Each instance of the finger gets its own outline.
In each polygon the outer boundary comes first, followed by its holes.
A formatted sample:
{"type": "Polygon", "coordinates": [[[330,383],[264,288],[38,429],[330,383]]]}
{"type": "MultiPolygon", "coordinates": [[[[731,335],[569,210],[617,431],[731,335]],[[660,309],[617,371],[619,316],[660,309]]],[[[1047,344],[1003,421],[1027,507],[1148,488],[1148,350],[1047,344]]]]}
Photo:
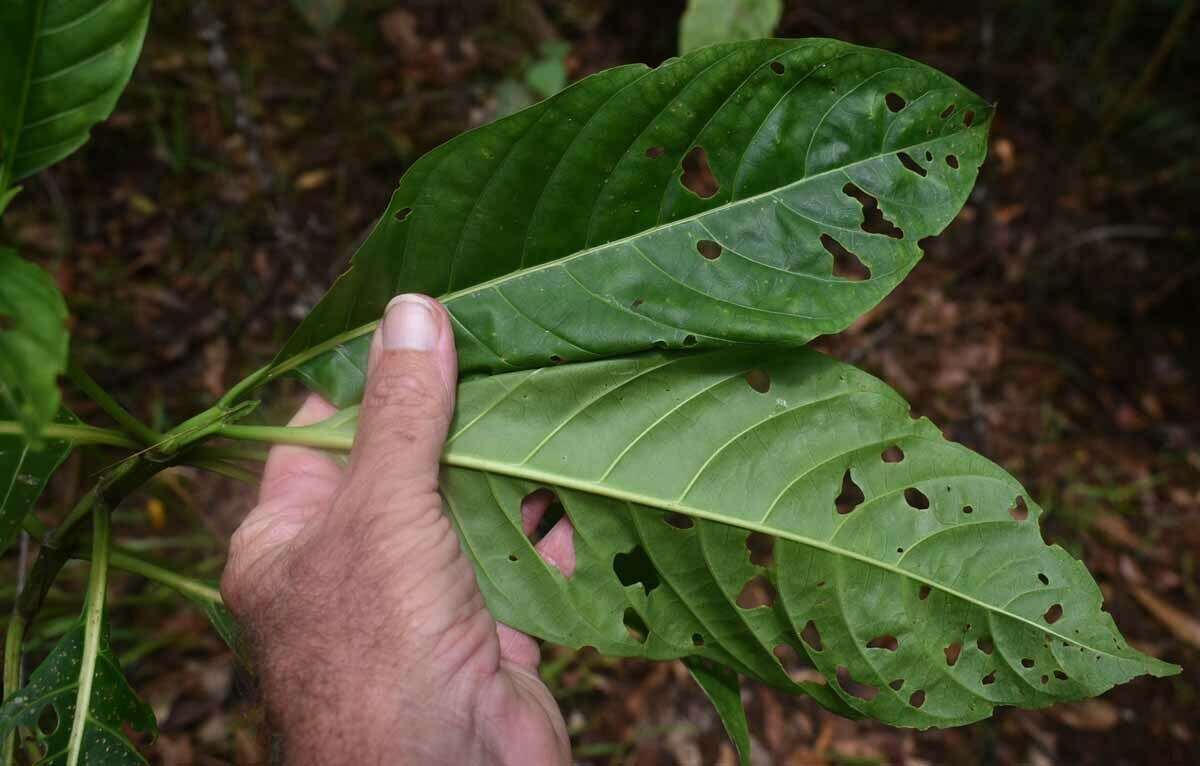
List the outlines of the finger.
{"type": "Polygon", "coordinates": [[[521,508],[523,533],[527,536],[533,534],[546,511],[554,502],[556,498],[553,492],[544,488],[535,491],[523,499],[521,508]]]}
{"type": "Polygon", "coordinates": [[[535,545],[535,549],[542,558],[561,572],[565,577],[569,578],[575,573],[576,561],[573,539],[574,532],[573,527],[568,517],[564,515],[539,542],[535,545]]]}
{"type": "Polygon", "coordinates": [[[501,659],[530,672],[536,672],[540,662],[540,648],[536,641],[530,636],[502,623],[497,623],[496,629],[499,642],[501,659]]]}
{"type": "MultiPolygon", "coordinates": [[[[319,503],[331,496],[341,477],[342,470],[335,460],[326,453],[310,448],[287,445],[278,445],[270,448],[261,483],[259,502],[264,503],[293,497],[305,499],[306,503],[319,503]]],[[[335,407],[316,394],[310,394],[288,424],[292,426],[310,425],[325,419],[337,412],[335,407]]]]}
{"type": "MultiPolygon", "coordinates": [[[[359,425],[350,460],[350,482],[371,482],[380,491],[378,495],[403,500],[416,494],[436,492],[438,462],[452,415],[457,371],[453,337],[447,312],[436,300],[420,295],[401,295],[391,301],[373,343],[359,425]]],[[[396,508],[408,507],[409,503],[397,502],[396,508]]]]}
{"type": "MultiPolygon", "coordinates": [[[[573,527],[568,517],[563,516],[535,546],[535,550],[547,563],[556,568],[567,578],[574,574],[576,563],[573,539],[573,527]]],[[[506,660],[523,669],[536,673],[540,660],[540,650],[536,641],[530,636],[502,623],[497,623],[497,631],[502,659],[506,660]]],[[[536,528],[538,521],[555,498],[549,490],[539,490],[526,497],[522,505],[522,520],[526,535],[536,528]]]]}

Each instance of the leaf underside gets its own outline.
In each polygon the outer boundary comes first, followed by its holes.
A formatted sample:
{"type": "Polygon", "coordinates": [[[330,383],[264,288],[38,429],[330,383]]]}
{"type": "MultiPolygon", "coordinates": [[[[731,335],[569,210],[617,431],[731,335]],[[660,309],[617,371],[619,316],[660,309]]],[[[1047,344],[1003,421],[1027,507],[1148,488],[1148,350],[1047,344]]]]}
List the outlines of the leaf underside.
{"type": "Polygon", "coordinates": [[[0,399],[21,423],[30,440],[38,443],[41,430],[58,412],[60,399],[57,378],[66,369],[69,343],[66,305],[52,278],[38,266],[22,259],[12,249],[0,248],[0,399]]]}
{"type": "Polygon", "coordinates": [[[151,0],[30,0],[0,3],[0,105],[0,155],[10,167],[11,177],[19,179],[62,159],[86,142],[91,127],[110,115],[139,57],[150,14],[151,0]]]}
{"type": "Polygon", "coordinates": [[[713,663],[702,658],[688,657],[682,660],[692,676],[700,686],[713,705],[737,751],[740,762],[745,766],[751,765],[751,746],[748,723],[741,699],[739,678],[733,670],[713,663]]]}
{"type": "MultiPolygon", "coordinates": [[[[44,755],[37,766],[61,766],[66,763],[68,743],[75,709],[84,639],[83,625],[79,624],[61,639],[43,663],[35,670],[26,686],[0,708],[0,737],[20,726],[33,731],[44,755]],[[54,711],[52,731],[43,731],[38,725],[47,723],[43,714],[48,706],[54,711]]],[[[139,700],[122,673],[109,645],[105,629],[97,661],[89,714],[82,741],[80,763],[113,766],[140,766],[147,763],[122,731],[126,725],[152,739],[158,732],[153,710],[139,700]]]]}
{"type": "Polygon", "coordinates": [[[224,604],[192,597],[193,603],[203,610],[213,628],[240,661],[247,669],[253,666],[242,637],[242,629],[228,609],[224,604]]]}
{"type": "Polygon", "coordinates": [[[499,621],[568,647],[593,646],[603,654],[664,659],[701,656],[784,689],[805,690],[831,709],[912,727],[960,725],[985,718],[997,704],[1035,707],[1093,696],[1140,674],[1168,675],[1178,669],[1130,649],[1101,605],[1101,593],[1081,562],[1039,536],[1040,510],[1007,472],[964,447],[945,441],[929,420],[911,418],[907,403],[879,380],[810,350],[745,350],[676,355],[651,355],[481,378],[462,383],[441,483],[446,506],[476,567],[480,588],[499,621]],[[568,579],[542,561],[521,529],[521,498],[543,486],[554,491],[575,527],[576,572],[568,579]]]}
{"type": "Polygon", "coordinates": [[[750,343],[800,344],[844,328],[895,288],[921,256],[920,239],[939,233],[962,207],[984,158],[992,108],[949,77],[895,54],[824,39],[751,41],[708,47],[651,69],[636,64],[601,72],[515,115],[461,135],[421,158],[404,176],[385,214],[343,275],[298,329],[275,361],[277,370],[296,370],[316,389],[341,406],[360,399],[371,325],[398,291],[439,295],[453,316],[462,374],[511,371],[663,348],[698,348],[750,343]]]}

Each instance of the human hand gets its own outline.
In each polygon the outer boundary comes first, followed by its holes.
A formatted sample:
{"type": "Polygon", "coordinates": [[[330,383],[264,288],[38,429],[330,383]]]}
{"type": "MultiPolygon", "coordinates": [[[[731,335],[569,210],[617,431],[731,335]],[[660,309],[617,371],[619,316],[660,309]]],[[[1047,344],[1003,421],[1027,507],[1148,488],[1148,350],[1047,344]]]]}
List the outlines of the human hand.
{"type": "MultiPolygon", "coordinates": [[[[539,649],[533,639],[495,621],[484,605],[475,576],[438,494],[438,461],[452,416],[457,376],[453,336],[446,311],[436,301],[422,296],[402,296],[392,301],[372,344],[359,428],[347,468],[320,451],[292,446],[273,447],[265,468],[259,501],[233,537],[221,589],[227,605],[246,629],[271,721],[282,732],[286,764],[510,764],[523,766],[570,763],[570,750],[564,722],[553,697],[537,675],[539,649]]],[[[537,545],[544,558],[569,576],[574,568],[572,529],[565,517],[537,545]]],[[[293,419],[294,426],[320,421],[335,412],[331,405],[313,394],[293,419]]],[[[525,499],[522,510],[526,532],[531,532],[553,498],[541,490],[525,499]]]]}

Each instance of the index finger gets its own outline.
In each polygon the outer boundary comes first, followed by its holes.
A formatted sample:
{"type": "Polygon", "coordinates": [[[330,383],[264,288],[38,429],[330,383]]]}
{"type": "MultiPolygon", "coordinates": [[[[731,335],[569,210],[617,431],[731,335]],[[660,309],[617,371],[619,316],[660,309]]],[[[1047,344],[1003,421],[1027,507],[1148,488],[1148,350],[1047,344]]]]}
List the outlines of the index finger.
{"type": "MultiPolygon", "coordinates": [[[[308,502],[315,502],[332,495],[342,475],[342,467],[329,455],[316,449],[291,445],[277,445],[270,448],[261,483],[259,498],[260,504],[286,497],[302,497],[308,502]]],[[[318,394],[309,395],[291,420],[289,426],[305,426],[324,420],[336,413],[337,409],[318,394]]]]}

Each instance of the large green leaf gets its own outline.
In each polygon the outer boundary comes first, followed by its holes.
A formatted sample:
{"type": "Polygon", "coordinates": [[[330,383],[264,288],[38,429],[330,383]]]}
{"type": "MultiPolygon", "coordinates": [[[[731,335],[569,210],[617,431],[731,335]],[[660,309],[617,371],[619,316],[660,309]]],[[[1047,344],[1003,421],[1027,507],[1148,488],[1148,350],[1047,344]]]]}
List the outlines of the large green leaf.
{"type": "Polygon", "coordinates": [[[684,53],[712,44],[757,38],[770,36],[779,22],[782,12],[782,0],[689,0],[687,8],[680,21],[679,50],[684,53]]]}
{"type": "MultiPolygon", "coordinates": [[[[74,717],[84,643],[84,628],[80,623],[61,639],[43,663],[34,671],[27,685],[0,708],[0,737],[20,726],[33,730],[47,753],[37,766],[61,766],[66,763],[71,724],[74,717]],[[53,730],[43,731],[39,726],[39,719],[44,723],[43,713],[48,706],[55,712],[53,730]]],[[[98,766],[134,766],[147,763],[121,731],[126,725],[151,737],[158,733],[153,709],[140,701],[124,677],[109,645],[106,629],[102,636],[92,687],[90,709],[82,741],[80,763],[98,766]]]]}
{"type": "Polygon", "coordinates": [[[20,258],[12,249],[0,248],[0,399],[22,424],[29,438],[36,443],[42,429],[57,413],[60,400],[57,378],[67,366],[69,336],[66,324],[68,314],[64,300],[50,276],[37,266],[20,258]]]}
{"type": "Polygon", "coordinates": [[[110,115],[139,55],[150,14],[151,0],[7,0],[0,4],[0,121],[0,193],[10,180],[22,178],[69,155],[87,140],[91,126],[110,115]]]}
{"type": "Polygon", "coordinates": [[[965,202],[985,153],[991,107],[947,76],[895,54],[821,39],[752,41],[709,47],[651,69],[632,64],[595,75],[528,109],[458,137],[420,159],[405,175],[384,215],[343,276],[297,330],[275,362],[273,376],[297,368],[313,387],[341,405],[360,398],[369,332],[391,296],[404,290],[440,296],[454,318],[461,370],[466,374],[540,367],[557,361],[584,361],[657,347],[698,347],[765,342],[796,344],[842,329],[894,289],[921,256],[918,240],[941,232],[965,202]],[[868,279],[842,277],[834,263],[856,259],[871,271],[868,279]],[[718,189],[705,188],[697,150],[704,150],[718,189]],[[877,222],[880,212],[897,230],[877,222]]]}
{"type": "MultiPolygon", "coordinates": [[[[33,508],[49,479],[70,453],[72,443],[59,439],[45,439],[35,448],[26,435],[0,433],[0,554],[4,553],[15,538],[25,518],[33,508]]],[[[54,422],[76,426],[80,422],[65,408],[61,408],[54,422]]],[[[11,419],[12,414],[6,402],[0,400],[0,421],[11,419]]]]}
{"type": "Polygon", "coordinates": [[[493,376],[464,382],[443,461],[442,492],[496,619],[559,644],[594,647],[604,654],[653,658],[704,657],[780,687],[796,689],[779,655],[806,660],[828,681],[816,694],[820,702],[898,725],[922,727],[965,724],[986,717],[996,705],[1041,706],[1095,695],[1140,674],[1166,675],[1178,669],[1130,649],[1101,605],[1101,592],[1081,563],[1040,537],[1040,510],[1015,480],[997,465],[944,437],[928,419],[913,419],[904,400],[876,378],[812,351],[740,349],[687,355],[651,355],[493,376]],[[541,486],[553,489],[575,527],[576,571],[569,579],[542,561],[521,529],[521,498],[541,486]]]}

